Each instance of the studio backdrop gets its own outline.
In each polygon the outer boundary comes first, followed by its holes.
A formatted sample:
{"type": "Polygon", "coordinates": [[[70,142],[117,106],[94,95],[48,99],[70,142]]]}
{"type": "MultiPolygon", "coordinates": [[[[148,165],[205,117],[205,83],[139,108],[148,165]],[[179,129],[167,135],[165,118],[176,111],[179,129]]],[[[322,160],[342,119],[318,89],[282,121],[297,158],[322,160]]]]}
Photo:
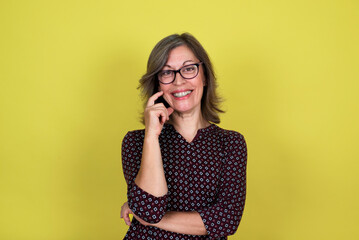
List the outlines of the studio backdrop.
{"type": "Polygon", "coordinates": [[[359,239],[358,224],[359,180],[358,173],[359,45],[359,2],[354,0],[234,1],[185,0],[181,1],[88,1],[2,0],[0,6],[0,240],[115,240],[124,238],[128,227],[120,217],[120,207],[127,199],[121,160],[121,142],[127,131],[144,128],[139,121],[142,105],[138,89],[138,81],[145,72],[149,52],[160,39],[174,33],[190,32],[203,44],[213,62],[218,79],[219,93],[225,100],[222,105],[226,113],[221,115],[220,127],[238,131],[246,138],[248,149],[247,182],[247,197],[244,213],[237,232],[228,239],[254,240],[359,239]]]}

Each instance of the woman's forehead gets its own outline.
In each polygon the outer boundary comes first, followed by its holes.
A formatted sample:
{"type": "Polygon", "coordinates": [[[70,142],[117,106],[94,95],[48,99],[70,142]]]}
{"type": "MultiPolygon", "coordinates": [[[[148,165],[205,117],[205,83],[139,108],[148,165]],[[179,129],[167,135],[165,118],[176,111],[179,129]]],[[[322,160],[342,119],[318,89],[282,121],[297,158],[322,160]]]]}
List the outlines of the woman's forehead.
{"type": "Polygon", "coordinates": [[[192,51],[186,46],[180,46],[173,49],[169,52],[168,59],[166,63],[166,65],[172,67],[181,66],[187,64],[194,63],[192,62],[197,62],[198,60],[192,51]]]}

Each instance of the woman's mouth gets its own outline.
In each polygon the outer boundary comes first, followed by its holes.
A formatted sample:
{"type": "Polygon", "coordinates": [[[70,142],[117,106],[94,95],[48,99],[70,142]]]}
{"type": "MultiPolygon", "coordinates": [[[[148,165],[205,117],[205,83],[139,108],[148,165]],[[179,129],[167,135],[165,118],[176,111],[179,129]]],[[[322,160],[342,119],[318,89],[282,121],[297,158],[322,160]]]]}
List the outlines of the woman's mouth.
{"type": "Polygon", "coordinates": [[[181,92],[173,93],[173,97],[174,96],[178,98],[183,97],[188,95],[192,92],[190,89],[189,91],[185,91],[181,92]]]}

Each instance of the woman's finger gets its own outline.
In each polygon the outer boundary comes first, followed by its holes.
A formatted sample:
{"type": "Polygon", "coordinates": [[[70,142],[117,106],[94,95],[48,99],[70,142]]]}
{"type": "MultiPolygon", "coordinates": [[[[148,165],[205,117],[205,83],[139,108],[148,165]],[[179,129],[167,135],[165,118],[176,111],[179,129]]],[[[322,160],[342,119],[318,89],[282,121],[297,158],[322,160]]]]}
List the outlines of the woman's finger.
{"type": "Polygon", "coordinates": [[[124,218],[124,220],[126,224],[126,225],[130,226],[131,225],[131,221],[129,215],[130,214],[132,214],[132,211],[130,210],[128,211],[126,211],[123,218],[124,218]]]}
{"type": "Polygon", "coordinates": [[[147,103],[146,106],[147,107],[153,106],[154,105],[156,100],[162,95],[163,95],[163,91],[160,91],[156,93],[149,98],[147,103]]]}
{"type": "Polygon", "coordinates": [[[168,119],[169,121],[169,117],[174,111],[175,110],[171,107],[169,107],[168,109],[167,107],[168,119]]]}
{"type": "Polygon", "coordinates": [[[166,120],[167,120],[168,116],[168,115],[167,111],[165,107],[162,103],[155,109],[157,109],[157,113],[156,114],[160,119],[160,123],[163,125],[166,120]]]}
{"type": "Polygon", "coordinates": [[[169,116],[167,108],[161,103],[159,104],[152,107],[151,106],[151,110],[160,121],[160,125],[161,124],[163,125],[168,119],[169,121],[169,116]]]}
{"type": "Polygon", "coordinates": [[[126,224],[129,226],[131,225],[131,221],[129,215],[129,214],[133,214],[131,209],[129,208],[128,203],[129,202],[125,202],[121,208],[121,218],[123,218],[126,224]]]}
{"type": "Polygon", "coordinates": [[[166,113],[162,111],[161,114],[160,119],[161,117],[161,122],[160,120],[162,126],[165,122],[166,122],[168,118],[166,113]]]}
{"type": "Polygon", "coordinates": [[[123,215],[124,210],[123,206],[124,207],[123,205],[121,208],[121,212],[120,217],[123,218],[124,214],[123,215]]]}

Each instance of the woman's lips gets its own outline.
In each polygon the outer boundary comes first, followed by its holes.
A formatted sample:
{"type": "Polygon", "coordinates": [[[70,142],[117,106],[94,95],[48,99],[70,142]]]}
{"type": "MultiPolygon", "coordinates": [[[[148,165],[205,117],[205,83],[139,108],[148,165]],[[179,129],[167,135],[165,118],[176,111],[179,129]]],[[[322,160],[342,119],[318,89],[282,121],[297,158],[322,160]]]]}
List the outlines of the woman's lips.
{"type": "Polygon", "coordinates": [[[176,91],[172,93],[172,96],[177,100],[181,100],[189,98],[193,90],[188,90],[184,91],[176,91]]]}

